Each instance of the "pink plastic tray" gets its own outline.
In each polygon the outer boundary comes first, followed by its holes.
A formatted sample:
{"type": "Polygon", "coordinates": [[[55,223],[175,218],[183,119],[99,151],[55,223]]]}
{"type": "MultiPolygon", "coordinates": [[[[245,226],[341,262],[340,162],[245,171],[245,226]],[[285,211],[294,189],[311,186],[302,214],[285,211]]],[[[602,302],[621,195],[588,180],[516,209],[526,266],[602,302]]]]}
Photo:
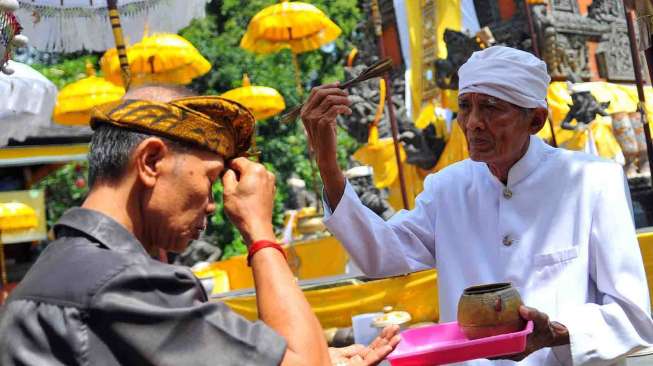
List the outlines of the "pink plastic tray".
{"type": "Polygon", "coordinates": [[[468,340],[461,331],[457,322],[438,324],[430,326],[407,330],[401,333],[402,340],[397,347],[387,358],[393,366],[428,366],[459,362],[475,359],[493,357],[523,352],[526,345],[526,337],[533,331],[533,325],[530,320],[525,329],[519,332],[505,334],[473,340],[468,340]]]}

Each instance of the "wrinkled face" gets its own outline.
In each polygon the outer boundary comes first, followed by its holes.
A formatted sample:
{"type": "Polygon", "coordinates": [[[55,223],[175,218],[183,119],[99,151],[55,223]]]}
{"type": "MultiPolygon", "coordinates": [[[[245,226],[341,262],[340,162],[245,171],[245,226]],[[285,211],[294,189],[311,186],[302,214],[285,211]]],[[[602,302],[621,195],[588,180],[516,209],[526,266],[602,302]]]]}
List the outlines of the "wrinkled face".
{"type": "Polygon", "coordinates": [[[160,173],[154,184],[145,195],[144,212],[145,227],[152,244],[160,248],[173,252],[181,252],[186,248],[190,241],[198,238],[200,234],[207,226],[208,216],[214,213],[215,207],[212,191],[212,186],[222,174],[224,169],[224,159],[218,155],[207,151],[189,149],[181,151],[169,150],[160,162],[160,173]]]}
{"type": "Polygon", "coordinates": [[[466,137],[471,160],[494,164],[511,164],[519,160],[527,148],[530,135],[532,131],[532,112],[520,108],[510,103],[488,95],[477,93],[468,93],[459,96],[458,101],[459,107],[458,122],[466,137]]]}

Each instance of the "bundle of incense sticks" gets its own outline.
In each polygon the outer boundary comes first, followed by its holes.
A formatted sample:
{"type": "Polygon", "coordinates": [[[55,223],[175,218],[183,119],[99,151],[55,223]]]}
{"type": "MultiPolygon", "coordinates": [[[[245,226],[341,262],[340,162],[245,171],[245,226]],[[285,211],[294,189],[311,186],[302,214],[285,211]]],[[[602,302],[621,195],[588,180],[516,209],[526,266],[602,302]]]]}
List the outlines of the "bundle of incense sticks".
{"type": "MultiPolygon", "coordinates": [[[[368,67],[360,74],[356,77],[338,85],[338,88],[343,89],[347,89],[367,80],[377,77],[381,77],[392,69],[393,66],[390,57],[385,59],[381,60],[374,63],[368,67]]],[[[285,123],[293,122],[299,115],[303,106],[303,103],[294,107],[282,116],[280,120],[285,123]]]]}

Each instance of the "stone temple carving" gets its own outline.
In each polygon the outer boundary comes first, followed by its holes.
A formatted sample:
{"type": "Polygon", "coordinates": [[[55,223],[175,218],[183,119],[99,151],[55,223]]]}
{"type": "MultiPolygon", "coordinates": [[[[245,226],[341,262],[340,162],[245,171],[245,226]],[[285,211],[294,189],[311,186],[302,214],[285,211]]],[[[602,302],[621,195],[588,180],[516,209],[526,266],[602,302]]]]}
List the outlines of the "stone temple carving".
{"type": "MultiPolygon", "coordinates": [[[[547,64],[553,79],[564,80],[571,73],[577,74],[586,80],[596,76],[612,81],[634,81],[634,75],[630,58],[628,41],[623,8],[621,0],[594,0],[589,7],[586,15],[581,14],[577,0],[551,0],[547,3],[531,5],[531,14],[541,56],[547,64]],[[592,75],[590,69],[591,61],[596,61],[599,67],[599,75],[592,75]],[[590,55],[588,46],[591,42],[597,44],[596,55],[590,55]],[[589,60],[595,56],[597,60],[589,60]]],[[[474,0],[481,27],[489,27],[498,43],[531,51],[530,34],[526,20],[524,0],[514,0],[516,12],[510,20],[502,20],[496,1],[484,0],[474,0]]]]}
{"type": "Polygon", "coordinates": [[[470,37],[463,33],[449,29],[446,29],[444,33],[444,40],[447,46],[447,59],[439,59],[435,62],[436,76],[436,82],[438,86],[443,89],[458,89],[458,70],[467,60],[471,56],[473,52],[480,50],[480,46],[476,41],[474,37],[470,37]]]}

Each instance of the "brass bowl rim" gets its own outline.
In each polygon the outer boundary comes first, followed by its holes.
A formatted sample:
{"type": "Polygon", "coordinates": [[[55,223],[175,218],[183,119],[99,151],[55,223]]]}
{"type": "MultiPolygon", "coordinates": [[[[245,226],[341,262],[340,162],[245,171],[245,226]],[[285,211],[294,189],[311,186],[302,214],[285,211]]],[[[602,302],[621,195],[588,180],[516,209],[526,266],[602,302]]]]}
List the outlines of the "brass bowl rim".
{"type": "Polygon", "coordinates": [[[497,283],[485,284],[473,286],[467,288],[463,290],[463,295],[478,295],[496,292],[502,291],[511,288],[512,284],[508,282],[503,282],[501,283],[497,283]]]}

